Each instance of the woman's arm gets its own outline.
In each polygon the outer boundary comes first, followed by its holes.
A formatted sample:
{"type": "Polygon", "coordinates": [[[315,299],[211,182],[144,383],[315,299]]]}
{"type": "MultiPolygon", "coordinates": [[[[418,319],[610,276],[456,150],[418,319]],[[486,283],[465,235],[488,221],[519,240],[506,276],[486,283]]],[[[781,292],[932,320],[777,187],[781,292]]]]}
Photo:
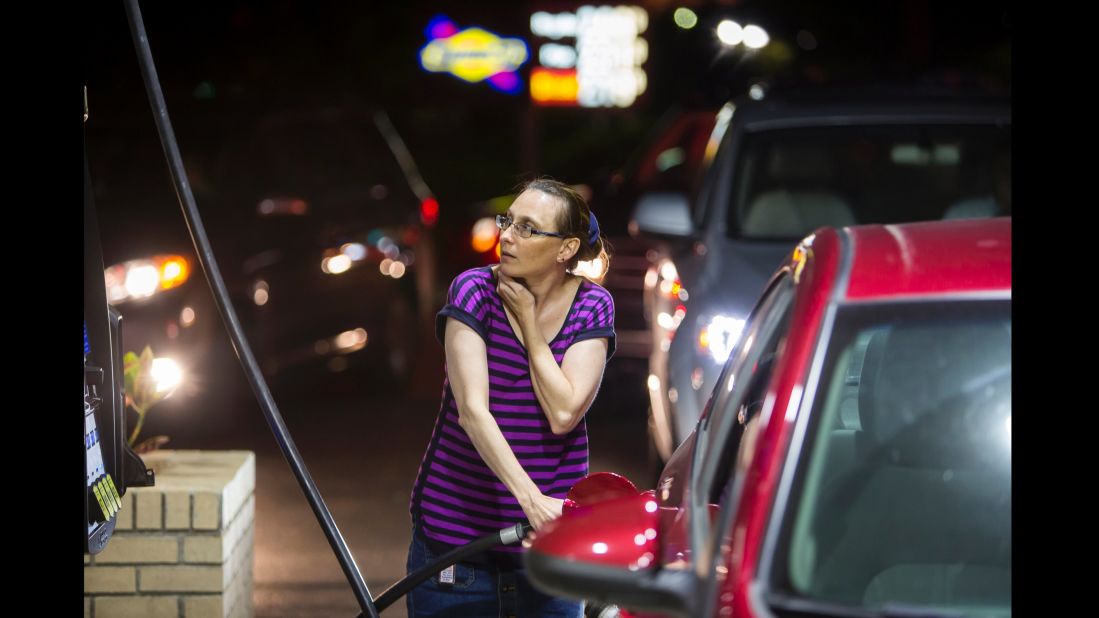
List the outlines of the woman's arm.
{"type": "Polygon", "coordinates": [[[608,344],[605,338],[589,339],[574,344],[567,349],[560,367],[535,320],[533,295],[521,284],[512,279],[500,277],[500,294],[519,323],[530,366],[532,383],[537,398],[554,434],[563,435],[575,428],[595,398],[602,376],[607,356],[608,344]]]}
{"type": "Polygon", "coordinates": [[[445,333],[445,347],[448,379],[458,407],[460,425],[470,438],[481,458],[517,500],[535,530],[561,514],[562,500],[544,495],[522,467],[489,410],[489,389],[487,351],[484,340],[470,327],[452,318],[448,318],[445,333]]]}

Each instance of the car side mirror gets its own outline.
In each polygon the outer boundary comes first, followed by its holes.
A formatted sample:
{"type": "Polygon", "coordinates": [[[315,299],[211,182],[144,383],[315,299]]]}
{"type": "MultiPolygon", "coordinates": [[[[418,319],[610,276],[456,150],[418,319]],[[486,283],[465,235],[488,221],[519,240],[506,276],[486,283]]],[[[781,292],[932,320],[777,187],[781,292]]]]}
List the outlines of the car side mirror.
{"type": "Polygon", "coordinates": [[[685,194],[673,192],[650,192],[642,195],[634,208],[629,225],[630,232],[661,237],[687,239],[694,233],[694,226],[691,219],[689,202],[685,194]]]}
{"type": "Polygon", "coordinates": [[[692,570],[662,569],[659,564],[661,511],[651,491],[640,494],[616,498],[570,509],[535,533],[525,543],[527,550],[523,555],[523,562],[534,585],[546,593],[563,597],[616,605],[633,610],[683,615],[689,614],[694,604],[697,580],[692,570]]]}

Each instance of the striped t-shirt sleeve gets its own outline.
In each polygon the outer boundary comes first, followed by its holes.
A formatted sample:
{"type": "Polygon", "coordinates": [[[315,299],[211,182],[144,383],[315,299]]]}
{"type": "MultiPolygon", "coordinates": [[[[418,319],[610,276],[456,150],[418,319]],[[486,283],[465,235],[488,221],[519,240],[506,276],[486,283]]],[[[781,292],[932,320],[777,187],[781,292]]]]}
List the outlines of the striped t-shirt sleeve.
{"type": "Polygon", "coordinates": [[[488,311],[486,286],[491,284],[491,278],[481,269],[472,269],[459,274],[452,282],[448,291],[447,303],[436,317],[435,329],[437,340],[444,344],[447,318],[453,318],[472,328],[483,339],[488,340],[488,332],[486,324],[488,311]]]}
{"type": "Polygon", "coordinates": [[[593,294],[584,300],[588,310],[584,320],[584,326],[574,339],[572,343],[590,339],[603,338],[608,338],[607,360],[611,358],[616,348],[616,337],[614,329],[614,316],[615,312],[613,298],[604,288],[596,287],[593,294]]]}

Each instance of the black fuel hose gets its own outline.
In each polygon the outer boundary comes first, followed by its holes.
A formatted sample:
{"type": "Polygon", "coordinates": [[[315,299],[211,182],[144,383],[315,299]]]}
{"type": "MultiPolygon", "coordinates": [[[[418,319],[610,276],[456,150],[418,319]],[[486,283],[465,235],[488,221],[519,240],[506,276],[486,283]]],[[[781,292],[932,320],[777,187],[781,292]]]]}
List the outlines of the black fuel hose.
{"type": "MultiPolygon", "coordinates": [[[[421,583],[451,565],[491,548],[502,545],[512,545],[520,542],[531,528],[529,524],[517,524],[480,538],[472,542],[454,549],[444,554],[431,563],[421,568],[395,583],[382,593],[374,602],[375,608],[380,612],[421,583]]],[[[359,613],[358,618],[363,618],[363,614],[359,613]]]]}
{"type": "Polygon", "coordinates": [[[158,132],[186,223],[215,302],[229,335],[235,352],[276,440],[301,487],[352,588],[358,603],[364,614],[379,618],[364,579],[301,457],[287,429],[241,328],[208,239],[187,178],[156,71],[142,17],[136,0],[125,0],[125,8],[142,75],[158,132]]]}

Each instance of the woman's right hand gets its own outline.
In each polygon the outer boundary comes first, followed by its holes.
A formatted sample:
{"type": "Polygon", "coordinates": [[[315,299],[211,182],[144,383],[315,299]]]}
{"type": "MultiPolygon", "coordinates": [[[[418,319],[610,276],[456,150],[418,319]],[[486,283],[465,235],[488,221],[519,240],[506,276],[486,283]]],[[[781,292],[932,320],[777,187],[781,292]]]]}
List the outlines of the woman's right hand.
{"type": "Polygon", "coordinates": [[[530,523],[535,530],[539,530],[544,524],[560,516],[562,512],[563,500],[539,493],[526,500],[519,502],[530,523]]]}

